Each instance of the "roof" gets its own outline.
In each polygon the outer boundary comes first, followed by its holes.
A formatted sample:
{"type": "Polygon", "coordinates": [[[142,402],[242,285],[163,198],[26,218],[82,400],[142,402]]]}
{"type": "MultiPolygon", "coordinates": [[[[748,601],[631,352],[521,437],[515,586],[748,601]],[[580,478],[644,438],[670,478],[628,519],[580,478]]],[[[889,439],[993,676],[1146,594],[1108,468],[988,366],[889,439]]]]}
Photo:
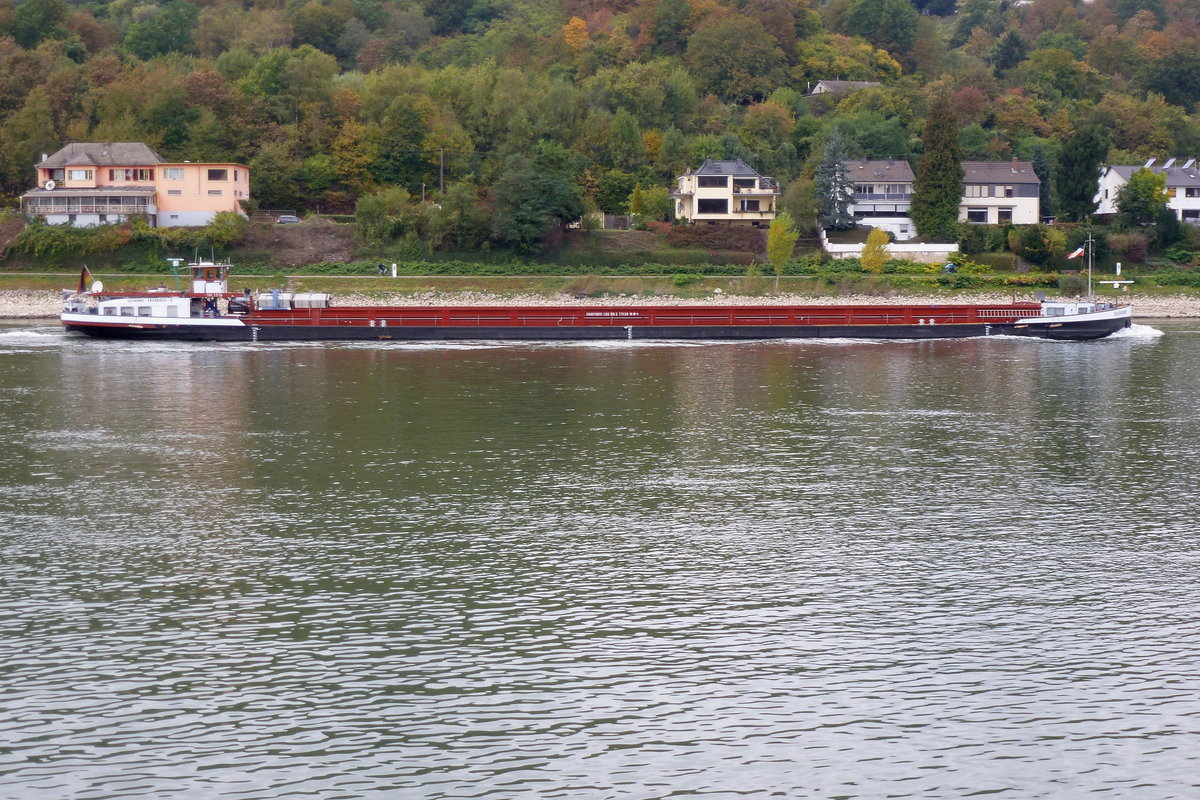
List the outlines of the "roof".
{"type": "MultiPolygon", "coordinates": [[[[1156,174],[1163,174],[1166,178],[1166,186],[1171,187],[1200,187],[1200,168],[1194,159],[1186,159],[1183,163],[1177,166],[1150,165],[1146,167],[1156,174]]],[[[1143,168],[1143,165],[1112,165],[1107,168],[1114,172],[1127,182],[1133,173],[1143,168]]]]}
{"type": "Polygon", "coordinates": [[[706,159],[702,165],[693,173],[697,175],[724,175],[758,177],[763,177],[741,159],[731,160],[722,160],[706,159]]]}
{"type": "Polygon", "coordinates": [[[48,190],[40,187],[28,190],[21,197],[51,196],[58,197],[97,197],[119,195],[142,196],[152,196],[156,194],[156,187],[144,186],[101,186],[92,188],[63,188],[59,187],[52,190],[48,190]]]}
{"type": "Polygon", "coordinates": [[[1014,159],[1010,161],[995,161],[991,162],[975,161],[962,161],[962,166],[964,174],[963,183],[1019,184],[1040,184],[1040,180],[1029,162],[1018,161],[1014,159]]]}
{"type": "Polygon", "coordinates": [[[72,166],[124,167],[131,166],[146,166],[160,163],[164,160],[143,143],[127,142],[111,142],[107,143],[70,143],[38,164],[38,168],[58,168],[72,166]]]}
{"type": "Polygon", "coordinates": [[[849,177],[853,180],[869,180],[897,183],[911,183],[916,179],[908,161],[890,159],[888,160],[859,160],[846,162],[849,177]]]}
{"type": "Polygon", "coordinates": [[[879,86],[880,82],[870,81],[821,80],[817,82],[816,86],[813,93],[816,93],[816,88],[823,87],[828,93],[835,94],[842,94],[854,90],[879,86]]]}

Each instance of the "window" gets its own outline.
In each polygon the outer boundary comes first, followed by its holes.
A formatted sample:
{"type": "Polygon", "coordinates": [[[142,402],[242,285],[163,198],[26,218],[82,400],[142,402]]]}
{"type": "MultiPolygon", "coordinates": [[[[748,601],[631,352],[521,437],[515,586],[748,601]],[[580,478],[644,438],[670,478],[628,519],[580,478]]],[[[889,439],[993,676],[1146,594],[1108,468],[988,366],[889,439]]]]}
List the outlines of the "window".
{"type": "Polygon", "coordinates": [[[236,183],[239,179],[239,172],[236,168],[234,171],[233,169],[233,179],[236,183]]]}
{"type": "Polygon", "coordinates": [[[911,194],[910,188],[911,188],[909,184],[888,184],[885,188],[887,195],[900,195],[905,196],[911,194]]]}
{"type": "Polygon", "coordinates": [[[103,308],[103,315],[116,315],[116,309],[112,306],[103,308]]]}
{"type": "Polygon", "coordinates": [[[998,191],[994,196],[1010,198],[1014,196],[1013,192],[1014,190],[1012,185],[1008,185],[996,187],[998,191]]]}
{"type": "Polygon", "coordinates": [[[698,186],[701,188],[728,188],[729,185],[727,176],[698,176],[698,186]]]}
{"type": "Polygon", "coordinates": [[[868,195],[873,193],[874,186],[870,184],[856,184],[854,190],[856,194],[864,195],[868,195]]]}
{"type": "Polygon", "coordinates": [[[166,167],[164,170],[164,179],[171,180],[182,180],[185,176],[185,170],[181,167],[166,167]]]}
{"type": "Polygon", "coordinates": [[[703,214],[724,214],[728,213],[728,201],[725,199],[702,199],[698,199],[697,208],[698,213],[703,214]]]}
{"type": "Polygon", "coordinates": [[[982,185],[972,184],[968,184],[965,188],[965,196],[969,198],[976,198],[989,196],[989,194],[985,193],[985,190],[991,188],[982,185]]]}
{"type": "Polygon", "coordinates": [[[987,208],[967,208],[967,221],[971,223],[978,223],[987,224],[987,208]]]}
{"type": "Polygon", "coordinates": [[[228,169],[207,169],[207,179],[210,181],[224,181],[228,180],[228,169]]]}
{"type": "Polygon", "coordinates": [[[182,195],[182,190],[174,189],[167,190],[167,195],[178,196],[182,195]]]}
{"type": "Polygon", "coordinates": [[[68,178],[71,180],[81,181],[92,180],[94,172],[89,169],[72,169],[68,171],[68,178]]]}
{"type": "Polygon", "coordinates": [[[1013,219],[1013,208],[998,208],[998,224],[1011,224],[1013,219]]]}
{"type": "Polygon", "coordinates": [[[121,306],[120,309],[120,316],[134,316],[134,306],[121,306]]]}
{"type": "Polygon", "coordinates": [[[61,168],[57,168],[55,169],[47,170],[48,175],[49,179],[57,181],[64,181],[64,170],[61,168]]]}
{"type": "Polygon", "coordinates": [[[741,199],[741,211],[746,212],[756,212],[760,211],[760,200],[755,200],[741,199]]]}
{"type": "Polygon", "coordinates": [[[211,189],[207,191],[209,196],[219,196],[223,194],[223,190],[216,189],[216,190],[211,189]]]}
{"type": "Polygon", "coordinates": [[[109,181],[150,181],[154,180],[154,170],[142,168],[127,168],[121,169],[109,170],[109,181]]]}
{"type": "Polygon", "coordinates": [[[1189,198],[1193,198],[1200,197],[1200,187],[1187,187],[1185,191],[1185,196],[1189,198]]]}
{"type": "Polygon", "coordinates": [[[152,316],[152,306],[139,306],[137,309],[137,316],[152,316]]]}

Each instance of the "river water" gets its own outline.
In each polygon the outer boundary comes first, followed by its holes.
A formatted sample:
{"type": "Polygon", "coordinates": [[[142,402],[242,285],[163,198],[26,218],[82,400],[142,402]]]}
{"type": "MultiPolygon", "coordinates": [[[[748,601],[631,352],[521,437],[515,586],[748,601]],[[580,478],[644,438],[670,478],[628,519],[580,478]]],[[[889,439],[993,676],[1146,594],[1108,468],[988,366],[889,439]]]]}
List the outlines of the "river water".
{"type": "Polygon", "coordinates": [[[131,344],[68,338],[48,323],[0,326],[0,798],[27,798],[537,798],[955,798],[991,794],[1015,798],[1194,798],[1200,795],[1200,425],[1200,321],[1161,321],[1094,343],[1004,339],[914,342],[262,345],[131,344]]]}

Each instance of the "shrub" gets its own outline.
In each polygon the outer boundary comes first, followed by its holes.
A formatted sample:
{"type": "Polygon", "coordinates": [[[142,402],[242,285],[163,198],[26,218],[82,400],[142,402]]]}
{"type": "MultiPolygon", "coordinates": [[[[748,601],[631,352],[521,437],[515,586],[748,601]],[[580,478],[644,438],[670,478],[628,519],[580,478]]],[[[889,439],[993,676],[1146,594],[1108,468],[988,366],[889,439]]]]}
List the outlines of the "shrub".
{"type": "Polygon", "coordinates": [[[1082,276],[1076,275],[1061,275],[1058,280],[1058,289],[1061,294],[1077,296],[1083,294],[1087,289],[1086,281],[1082,276]]]}
{"type": "Polygon", "coordinates": [[[1164,258],[1168,261],[1178,264],[1188,264],[1192,262],[1195,255],[1193,252],[1178,246],[1174,246],[1164,251],[1164,258]]]}
{"type": "Polygon", "coordinates": [[[1131,261],[1140,262],[1145,260],[1148,242],[1145,234],[1138,232],[1130,233],[1112,233],[1106,237],[1108,246],[1113,252],[1131,261]]]}
{"type": "Polygon", "coordinates": [[[696,273],[680,273],[672,276],[672,281],[673,285],[680,288],[694,285],[704,281],[704,276],[696,273]]]}

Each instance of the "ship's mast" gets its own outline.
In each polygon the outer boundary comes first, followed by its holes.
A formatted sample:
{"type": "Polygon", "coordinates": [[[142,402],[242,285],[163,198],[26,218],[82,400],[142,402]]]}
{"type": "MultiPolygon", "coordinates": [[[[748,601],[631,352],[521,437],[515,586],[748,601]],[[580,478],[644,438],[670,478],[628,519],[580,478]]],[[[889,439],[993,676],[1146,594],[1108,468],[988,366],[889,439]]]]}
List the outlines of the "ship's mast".
{"type": "Polygon", "coordinates": [[[1087,296],[1090,301],[1093,297],[1093,290],[1092,286],[1093,272],[1093,264],[1094,242],[1092,236],[1092,230],[1089,222],[1088,235],[1086,242],[1088,251],[1088,291],[1087,296]]]}

